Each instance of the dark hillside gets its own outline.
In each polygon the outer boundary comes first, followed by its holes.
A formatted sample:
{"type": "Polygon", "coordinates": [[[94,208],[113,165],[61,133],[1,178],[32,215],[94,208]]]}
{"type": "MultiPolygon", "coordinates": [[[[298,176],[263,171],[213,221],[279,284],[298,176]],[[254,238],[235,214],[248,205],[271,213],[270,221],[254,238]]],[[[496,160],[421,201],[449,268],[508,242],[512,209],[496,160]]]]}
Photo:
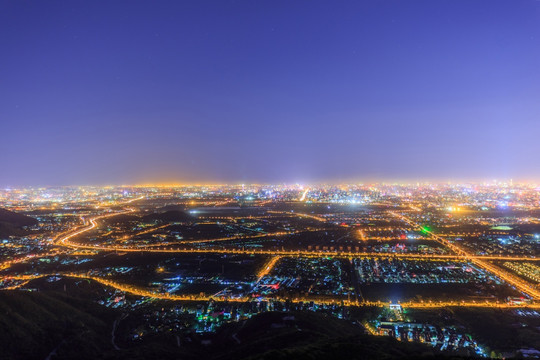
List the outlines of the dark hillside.
{"type": "Polygon", "coordinates": [[[0,237],[24,235],[25,231],[23,229],[24,226],[30,226],[38,224],[38,220],[29,216],[28,216],[0,208],[0,237]]]}

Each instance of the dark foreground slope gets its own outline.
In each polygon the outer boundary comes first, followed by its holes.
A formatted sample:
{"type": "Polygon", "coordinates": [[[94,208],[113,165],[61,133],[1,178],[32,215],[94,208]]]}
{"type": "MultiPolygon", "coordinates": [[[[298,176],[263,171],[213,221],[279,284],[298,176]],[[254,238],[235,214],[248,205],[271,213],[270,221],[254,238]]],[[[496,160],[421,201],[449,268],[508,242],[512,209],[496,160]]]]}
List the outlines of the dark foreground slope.
{"type": "Polygon", "coordinates": [[[31,226],[38,223],[37,219],[1,208],[0,209],[0,237],[15,235],[20,235],[24,234],[23,227],[26,226],[31,226]]]}
{"type": "Polygon", "coordinates": [[[17,291],[1,291],[0,297],[0,359],[44,359],[56,349],[56,353],[63,358],[90,358],[101,353],[109,348],[110,340],[104,334],[110,333],[113,315],[105,308],[92,303],[55,295],[17,291]]]}
{"type": "Polygon", "coordinates": [[[261,314],[243,323],[235,323],[222,327],[216,336],[216,346],[226,350],[217,359],[311,359],[375,359],[434,358],[435,354],[432,349],[420,344],[402,343],[390,338],[365,335],[363,328],[348,321],[338,319],[332,316],[318,313],[308,312],[279,313],[272,312],[261,314]],[[236,339],[235,345],[231,347],[231,339],[236,339]]]}
{"type": "MultiPolygon", "coordinates": [[[[182,335],[181,347],[176,341],[177,337],[170,334],[157,334],[142,342],[132,343],[120,342],[121,349],[115,348],[112,341],[112,331],[115,323],[121,316],[121,310],[109,309],[77,295],[76,297],[53,291],[30,292],[18,291],[0,291],[0,359],[9,359],[59,359],[213,359],[217,360],[250,359],[364,359],[442,358],[430,348],[419,344],[400,343],[392,339],[365,335],[360,326],[322,314],[308,312],[282,313],[264,313],[243,322],[227,324],[216,333],[205,337],[194,334],[182,335]]],[[[120,326],[116,332],[117,339],[122,337],[120,326]]]]}

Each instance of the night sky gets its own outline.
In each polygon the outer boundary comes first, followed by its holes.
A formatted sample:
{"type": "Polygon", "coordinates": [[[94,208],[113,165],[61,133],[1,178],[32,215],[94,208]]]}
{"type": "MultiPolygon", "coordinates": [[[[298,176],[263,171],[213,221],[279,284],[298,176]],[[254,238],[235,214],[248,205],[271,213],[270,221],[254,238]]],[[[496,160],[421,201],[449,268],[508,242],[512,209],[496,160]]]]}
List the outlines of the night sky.
{"type": "Polygon", "coordinates": [[[540,0],[317,1],[179,1],[0,1],[0,186],[145,183],[154,182],[293,182],[360,180],[445,180],[540,179],[540,0]]]}

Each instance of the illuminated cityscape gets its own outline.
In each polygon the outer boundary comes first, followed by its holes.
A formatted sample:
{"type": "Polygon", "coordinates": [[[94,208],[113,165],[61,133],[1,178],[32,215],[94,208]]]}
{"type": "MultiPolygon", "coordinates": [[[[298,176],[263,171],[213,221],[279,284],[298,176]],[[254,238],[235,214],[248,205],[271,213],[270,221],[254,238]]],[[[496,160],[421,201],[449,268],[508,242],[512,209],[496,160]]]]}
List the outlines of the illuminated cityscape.
{"type": "Polygon", "coordinates": [[[540,151],[540,0],[158,0],[0,0],[0,360],[255,360],[540,359],[540,168],[535,161],[540,151]]]}
{"type": "Polygon", "coordinates": [[[261,185],[62,187],[5,189],[0,192],[2,211],[2,255],[0,287],[6,291],[42,291],[83,292],[103,307],[140,314],[135,321],[127,323],[115,337],[124,346],[173,331],[181,342],[212,341],[209,337],[227,323],[240,323],[263,313],[307,311],[322,313],[357,324],[364,333],[428,345],[441,353],[484,357],[515,353],[535,345],[516,340],[506,348],[495,343],[475,323],[464,318],[440,317],[441,312],[470,312],[470,318],[496,316],[518,321],[525,330],[540,321],[540,190],[538,185],[501,183],[471,184],[425,184],[261,185]],[[154,314],[156,306],[162,307],[160,314],[154,314]],[[192,333],[203,337],[196,341],[192,333]]]}

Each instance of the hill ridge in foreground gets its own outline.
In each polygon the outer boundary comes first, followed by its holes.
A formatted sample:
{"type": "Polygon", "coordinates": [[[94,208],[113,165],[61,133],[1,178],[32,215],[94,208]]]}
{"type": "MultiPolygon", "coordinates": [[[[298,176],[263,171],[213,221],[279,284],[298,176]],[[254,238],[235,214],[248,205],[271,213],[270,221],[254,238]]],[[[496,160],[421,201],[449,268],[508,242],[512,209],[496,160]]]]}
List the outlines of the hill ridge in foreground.
{"type": "Polygon", "coordinates": [[[10,236],[15,235],[21,235],[26,232],[22,229],[25,226],[30,226],[38,224],[38,220],[32,217],[2,208],[0,208],[0,237],[10,236]]]}
{"type": "Polygon", "coordinates": [[[130,344],[122,342],[118,351],[112,344],[111,334],[115,321],[122,317],[122,310],[107,308],[82,297],[69,296],[57,291],[28,292],[14,290],[0,292],[0,359],[43,359],[50,355],[50,359],[198,359],[227,360],[240,359],[402,359],[422,358],[426,359],[445,358],[431,348],[421,344],[402,343],[390,338],[365,335],[362,328],[350,322],[319,313],[305,312],[281,313],[276,312],[262,313],[244,321],[226,324],[215,333],[203,337],[210,340],[210,345],[205,346],[200,343],[201,337],[193,334],[194,343],[178,346],[175,337],[170,334],[156,335],[144,341],[130,344]]]}

